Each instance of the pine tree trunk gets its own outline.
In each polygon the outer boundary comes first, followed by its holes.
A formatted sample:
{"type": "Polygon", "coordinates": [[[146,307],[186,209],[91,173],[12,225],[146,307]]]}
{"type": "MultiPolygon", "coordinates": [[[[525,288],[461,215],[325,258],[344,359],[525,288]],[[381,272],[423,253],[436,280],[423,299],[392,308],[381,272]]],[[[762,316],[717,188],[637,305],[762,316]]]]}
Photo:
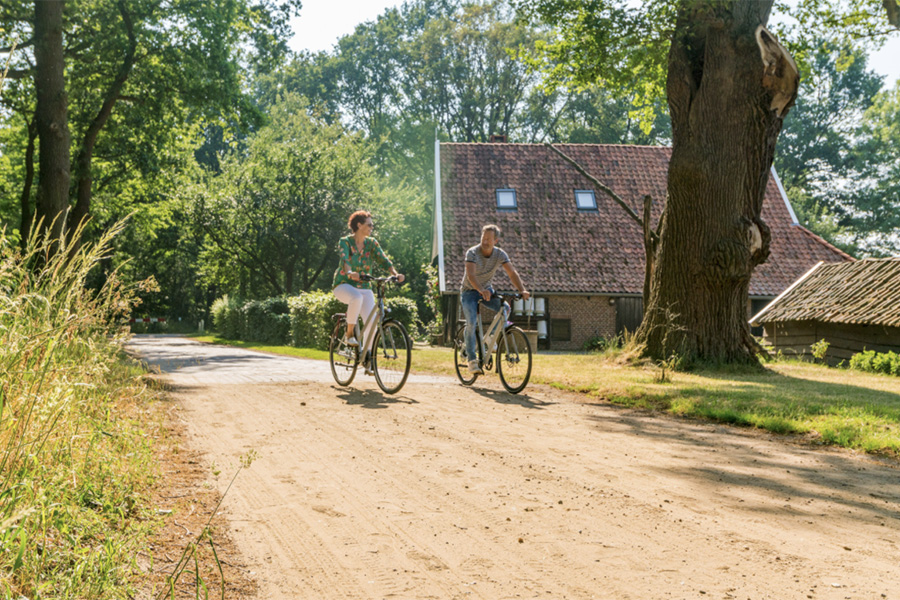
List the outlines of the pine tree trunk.
{"type": "Polygon", "coordinates": [[[714,3],[703,0],[686,0],[681,6],[670,53],[667,88],[673,131],[673,147],[668,177],[668,195],[648,305],[637,339],[648,356],[662,360],[676,354],[683,359],[722,363],[757,363],[755,344],[749,330],[747,310],[749,283],[754,267],[768,258],[770,233],[760,217],[762,202],[783,117],[796,96],[796,76],[793,91],[779,88],[769,75],[757,39],[757,27],[766,23],[772,0],[742,0],[714,3]]]}
{"type": "Polygon", "coordinates": [[[67,98],[65,90],[62,21],[64,4],[63,0],[49,2],[40,0],[35,0],[34,32],[35,82],[37,101],[35,117],[39,142],[39,169],[35,221],[43,219],[42,232],[57,241],[62,237],[66,220],[70,179],[70,169],[69,132],[67,122],[67,98]]]}

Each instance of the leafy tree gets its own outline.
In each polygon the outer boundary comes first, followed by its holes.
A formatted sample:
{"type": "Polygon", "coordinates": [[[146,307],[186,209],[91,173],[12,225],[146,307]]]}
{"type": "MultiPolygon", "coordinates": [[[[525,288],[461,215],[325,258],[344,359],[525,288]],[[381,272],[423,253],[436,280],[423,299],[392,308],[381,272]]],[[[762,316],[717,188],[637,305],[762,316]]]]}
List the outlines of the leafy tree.
{"type": "Polygon", "coordinates": [[[376,184],[370,161],[371,152],[359,136],[347,134],[341,125],[327,123],[308,111],[308,104],[296,95],[288,94],[271,108],[271,121],[249,140],[246,154],[227,156],[219,176],[208,176],[203,185],[195,189],[197,219],[207,242],[204,256],[206,276],[220,284],[224,291],[238,292],[245,298],[285,295],[329,285],[337,259],[337,239],[345,233],[348,214],[371,202],[376,184]]]}
{"type": "Polygon", "coordinates": [[[896,82],[893,90],[886,90],[878,94],[864,116],[858,133],[862,141],[853,150],[851,160],[853,167],[860,175],[842,191],[841,198],[849,207],[847,221],[848,229],[853,232],[852,242],[862,253],[878,256],[900,256],[900,152],[900,82],[896,82]]]}
{"type": "Polygon", "coordinates": [[[862,141],[860,127],[864,113],[871,105],[882,84],[882,78],[868,71],[864,50],[852,48],[846,41],[840,46],[824,45],[809,57],[805,77],[801,84],[799,97],[780,139],[775,165],[787,193],[802,223],[813,231],[851,251],[857,250],[840,243],[848,240],[847,228],[853,207],[840,198],[840,181],[859,179],[857,168],[859,153],[857,147],[862,141]]]}
{"type": "MultiPolygon", "coordinates": [[[[51,185],[65,187],[66,202],[51,209],[58,212],[68,209],[71,227],[93,213],[93,198],[99,193],[117,196],[124,172],[158,173],[160,152],[180,136],[188,125],[206,120],[220,120],[248,124],[259,120],[243,89],[244,71],[272,68],[285,55],[288,18],[299,6],[299,0],[284,1],[216,0],[212,2],[141,0],[69,0],[65,3],[37,0],[32,11],[11,2],[0,3],[0,27],[24,41],[14,58],[13,79],[34,79],[38,90],[37,106],[27,107],[27,96],[5,97],[3,102],[23,105],[21,112],[34,114],[43,153],[51,147],[40,134],[43,121],[55,119],[52,131],[72,130],[71,160],[65,171],[72,173],[72,185],[59,178],[61,166],[38,168],[38,188],[51,185]],[[53,98],[68,110],[68,122],[61,121],[62,108],[49,109],[39,98],[47,79],[38,75],[42,63],[31,58],[41,56],[40,33],[45,26],[59,33],[61,46],[49,59],[48,66],[61,74],[65,66],[65,81],[55,85],[53,98]]],[[[55,214],[39,200],[37,217],[55,214]]],[[[22,228],[29,222],[23,208],[22,228]]]]}
{"type": "MultiPolygon", "coordinates": [[[[660,94],[664,80],[672,127],[672,148],[666,200],[644,319],[636,338],[645,355],[664,360],[677,353],[682,359],[756,364],[757,348],[746,321],[746,301],[752,270],[769,256],[770,233],[760,216],[764,188],[783,120],[796,99],[799,73],[789,53],[765,30],[773,0],[676,0],[648,3],[637,7],[617,0],[524,0],[518,4],[524,17],[544,20],[557,28],[558,37],[541,49],[551,75],[566,81],[631,87],[642,91],[648,99],[660,94]]],[[[865,22],[862,8],[875,8],[874,0],[856,3],[845,25],[864,28],[876,13],[871,9],[865,22]]],[[[801,7],[838,17],[832,7],[808,0],[801,7]]]]}

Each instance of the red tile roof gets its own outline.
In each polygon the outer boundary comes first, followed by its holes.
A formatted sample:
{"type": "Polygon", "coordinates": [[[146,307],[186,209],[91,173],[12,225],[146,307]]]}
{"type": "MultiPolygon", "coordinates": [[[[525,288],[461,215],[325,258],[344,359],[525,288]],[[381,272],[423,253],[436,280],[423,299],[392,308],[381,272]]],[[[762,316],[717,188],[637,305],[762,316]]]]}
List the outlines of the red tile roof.
{"type": "MultiPolygon", "coordinates": [[[[444,143],[440,144],[441,193],[446,291],[456,291],[464,273],[464,251],[479,242],[482,225],[495,222],[504,231],[498,245],[506,250],[529,290],[535,293],[642,294],[644,274],[644,253],[641,228],[606,193],[595,189],[598,211],[577,211],[573,190],[594,190],[594,185],[548,147],[537,144],[470,144],[444,143]],[[517,191],[518,210],[508,211],[496,209],[495,190],[508,187],[517,191]]],[[[648,193],[653,199],[654,227],[664,204],[670,148],[661,147],[587,144],[560,144],[555,146],[627,202],[638,215],[642,214],[642,197],[648,193]]],[[[819,261],[838,262],[853,259],[799,225],[795,225],[775,182],[770,176],[761,217],[772,230],[771,254],[767,262],[757,268],[751,281],[750,295],[775,297],[819,261]]],[[[499,289],[512,289],[502,269],[494,280],[499,289]]]]}

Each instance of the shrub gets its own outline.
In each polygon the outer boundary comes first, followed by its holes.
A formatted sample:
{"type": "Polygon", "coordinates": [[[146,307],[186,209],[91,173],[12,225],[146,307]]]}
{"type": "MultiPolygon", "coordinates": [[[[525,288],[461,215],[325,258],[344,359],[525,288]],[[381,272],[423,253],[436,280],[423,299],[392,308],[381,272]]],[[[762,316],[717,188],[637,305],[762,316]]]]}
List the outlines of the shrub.
{"type": "Polygon", "coordinates": [[[618,335],[611,338],[605,338],[599,335],[595,335],[584,342],[582,349],[588,352],[603,352],[611,348],[615,348],[621,345],[621,339],[618,335]]]}
{"type": "Polygon", "coordinates": [[[395,319],[404,325],[411,337],[415,337],[420,329],[421,323],[417,306],[413,300],[403,297],[392,297],[386,299],[385,304],[388,311],[386,317],[395,319]]]}
{"type": "MultiPolygon", "coordinates": [[[[313,291],[288,299],[290,310],[290,344],[296,347],[327,349],[331,332],[334,327],[333,314],[346,312],[346,305],[335,298],[331,291],[313,291]]],[[[411,335],[418,331],[419,318],[417,306],[413,300],[402,297],[386,298],[386,308],[390,311],[386,316],[400,321],[411,335]]]]}
{"type": "Polygon", "coordinates": [[[286,298],[275,297],[264,300],[256,300],[248,302],[242,306],[243,340],[278,345],[290,344],[291,326],[290,308],[286,298]]]}
{"type": "Polygon", "coordinates": [[[314,291],[301,294],[288,300],[288,304],[290,308],[290,337],[292,346],[322,349],[327,349],[329,338],[335,324],[331,318],[332,314],[346,311],[346,305],[336,299],[330,291],[314,291]]]}
{"type": "Polygon", "coordinates": [[[878,353],[872,350],[868,350],[853,355],[850,360],[850,368],[866,372],[887,374],[891,375],[900,376],[900,355],[894,352],[878,353]]]}
{"type": "Polygon", "coordinates": [[[811,350],[814,357],[817,361],[822,362],[825,358],[827,354],[828,349],[830,345],[824,338],[816,342],[811,345],[811,350]]]}
{"type": "Polygon", "coordinates": [[[243,303],[238,299],[226,295],[213,302],[211,312],[214,329],[223,337],[227,339],[241,339],[244,331],[244,317],[241,309],[243,303]]]}

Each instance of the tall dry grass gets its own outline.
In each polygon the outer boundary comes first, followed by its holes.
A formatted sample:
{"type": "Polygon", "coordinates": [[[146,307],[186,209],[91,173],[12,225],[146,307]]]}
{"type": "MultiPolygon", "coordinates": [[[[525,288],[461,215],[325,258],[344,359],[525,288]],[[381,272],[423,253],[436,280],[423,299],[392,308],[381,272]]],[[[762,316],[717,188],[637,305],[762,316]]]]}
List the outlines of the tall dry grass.
{"type": "MultiPolygon", "coordinates": [[[[88,276],[109,254],[112,241],[124,225],[119,223],[94,243],[84,243],[76,253],[32,236],[23,253],[0,231],[0,596],[19,598],[127,598],[136,547],[149,526],[138,514],[142,490],[147,489],[152,472],[149,443],[136,422],[120,414],[124,404],[140,402],[148,393],[140,377],[140,369],[122,360],[121,352],[127,333],[121,322],[135,301],[135,288],[124,285],[113,271],[99,290],[88,289],[88,276]]],[[[69,241],[82,234],[77,230],[69,241]]]]}

